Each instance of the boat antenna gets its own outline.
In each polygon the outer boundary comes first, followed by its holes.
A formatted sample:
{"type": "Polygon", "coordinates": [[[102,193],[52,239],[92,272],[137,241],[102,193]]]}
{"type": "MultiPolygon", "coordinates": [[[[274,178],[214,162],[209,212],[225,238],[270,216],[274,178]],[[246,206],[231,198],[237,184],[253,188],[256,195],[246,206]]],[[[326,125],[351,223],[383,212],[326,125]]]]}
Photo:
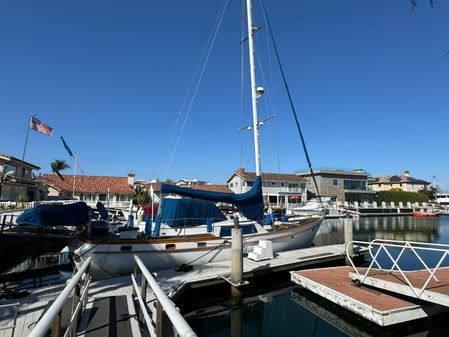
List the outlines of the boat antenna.
{"type": "Polygon", "coordinates": [[[248,39],[250,71],[252,103],[253,121],[254,149],[255,149],[255,156],[256,176],[261,176],[260,150],[259,135],[259,126],[257,108],[257,100],[263,93],[263,89],[257,87],[256,84],[255,73],[254,50],[253,35],[258,29],[252,25],[252,9],[251,0],[246,0],[247,10],[248,37],[248,39]]]}
{"type": "Polygon", "coordinates": [[[318,195],[319,200],[322,205],[322,201],[321,196],[316,179],[312,166],[312,164],[308,153],[303,134],[300,126],[299,121],[288,85],[284,71],[282,65],[276,43],[275,42],[274,35],[271,27],[271,23],[266,12],[265,7],[262,0],[261,1],[262,11],[263,11],[273,45],[276,57],[287,94],[296,125],[301,141],[311,176],[318,195]]]}

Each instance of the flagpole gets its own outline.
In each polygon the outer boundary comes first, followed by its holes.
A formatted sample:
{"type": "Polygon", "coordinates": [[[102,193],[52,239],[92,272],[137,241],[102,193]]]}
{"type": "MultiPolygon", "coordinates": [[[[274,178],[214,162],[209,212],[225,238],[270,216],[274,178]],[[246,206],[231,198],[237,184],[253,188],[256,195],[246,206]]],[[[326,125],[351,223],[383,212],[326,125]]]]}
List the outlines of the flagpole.
{"type": "Polygon", "coordinates": [[[152,183],[151,186],[151,198],[152,214],[152,222],[154,222],[154,191],[152,183]]]}
{"type": "Polygon", "coordinates": [[[25,142],[23,151],[22,156],[21,162],[19,166],[19,172],[16,172],[16,179],[19,178],[18,181],[16,197],[16,206],[17,208],[18,199],[19,199],[21,180],[22,176],[23,164],[25,157],[26,150],[29,136],[30,124],[30,123],[32,116],[32,112],[30,112],[30,116],[27,125],[27,129],[25,142]]]}

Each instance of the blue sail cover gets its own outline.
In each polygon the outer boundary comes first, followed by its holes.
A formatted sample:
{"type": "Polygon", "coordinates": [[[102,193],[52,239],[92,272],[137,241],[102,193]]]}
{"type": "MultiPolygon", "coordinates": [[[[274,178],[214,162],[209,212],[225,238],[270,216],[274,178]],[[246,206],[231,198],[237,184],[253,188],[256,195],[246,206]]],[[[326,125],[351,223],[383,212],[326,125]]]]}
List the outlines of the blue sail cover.
{"type": "Polygon", "coordinates": [[[213,202],[195,199],[184,199],[164,198],[161,203],[156,221],[167,224],[171,227],[193,226],[206,224],[208,219],[212,219],[213,222],[226,220],[226,218],[213,202]]]}
{"type": "Polygon", "coordinates": [[[182,196],[201,199],[216,202],[220,202],[229,203],[235,205],[246,218],[257,221],[261,221],[263,218],[264,206],[262,194],[262,183],[260,177],[256,177],[252,188],[248,192],[240,194],[207,191],[188,188],[184,188],[173,185],[163,184],[161,186],[161,193],[175,193],[182,196]]]}
{"type": "Polygon", "coordinates": [[[75,226],[84,224],[89,221],[89,208],[86,203],[82,202],[63,205],[41,205],[24,211],[16,220],[17,224],[22,225],[28,225],[40,227],[53,226],[75,226]]]}

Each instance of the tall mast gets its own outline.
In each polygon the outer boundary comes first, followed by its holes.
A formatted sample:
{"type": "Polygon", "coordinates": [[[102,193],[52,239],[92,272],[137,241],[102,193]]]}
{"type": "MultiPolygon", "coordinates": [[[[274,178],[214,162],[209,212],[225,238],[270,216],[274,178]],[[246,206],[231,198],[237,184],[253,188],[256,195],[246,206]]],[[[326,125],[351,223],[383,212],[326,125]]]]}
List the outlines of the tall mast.
{"type": "Polygon", "coordinates": [[[254,53],[253,38],[253,34],[255,31],[252,26],[252,9],[251,0],[247,0],[247,12],[248,34],[249,58],[250,68],[251,88],[252,100],[253,122],[254,143],[255,153],[256,176],[260,176],[261,174],[260,153],[258,116],[257,109],[257,91],[255,75],[254,53]]]}

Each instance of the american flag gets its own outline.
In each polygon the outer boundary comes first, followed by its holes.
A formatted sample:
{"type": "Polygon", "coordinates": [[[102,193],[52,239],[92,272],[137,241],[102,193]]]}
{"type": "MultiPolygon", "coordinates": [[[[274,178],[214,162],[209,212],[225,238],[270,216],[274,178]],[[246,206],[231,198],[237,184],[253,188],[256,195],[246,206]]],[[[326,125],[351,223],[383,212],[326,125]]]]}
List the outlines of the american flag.
{"type": "Polygon", "coordinates": [[[53,128],[52,128],[46,124],[41,122],[41,121],[34,116],[31,116],[29,127],[30,128],[37,131],[45,134],[49,136],[52,136],[53,134],[53,128]]]}

